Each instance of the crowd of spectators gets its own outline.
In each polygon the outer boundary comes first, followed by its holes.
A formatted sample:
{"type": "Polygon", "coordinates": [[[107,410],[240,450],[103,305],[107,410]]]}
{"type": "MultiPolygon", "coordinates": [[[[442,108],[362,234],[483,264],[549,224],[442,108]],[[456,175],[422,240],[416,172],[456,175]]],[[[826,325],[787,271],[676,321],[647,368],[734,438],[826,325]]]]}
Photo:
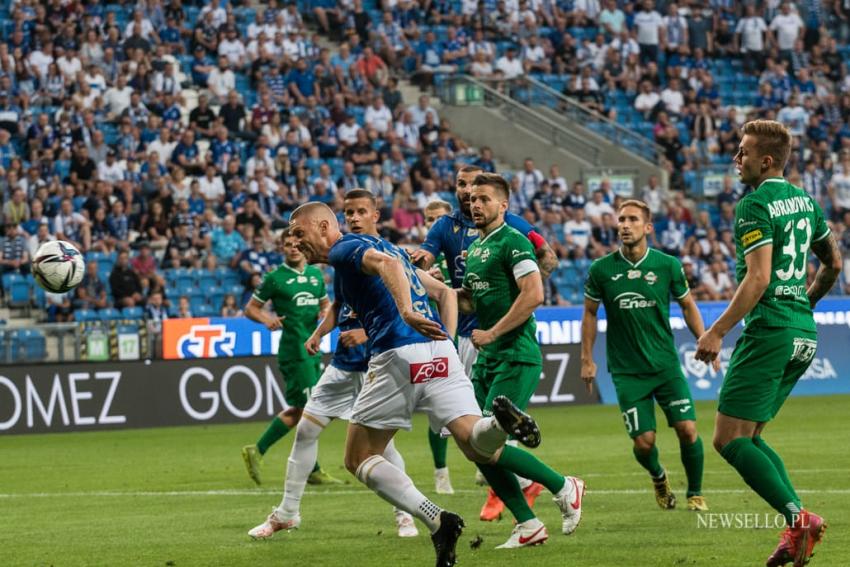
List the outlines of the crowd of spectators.
{"type": "MultiPolygon", "coordinates": [[[[47,298],[56,320],[72,318],[74,308],[144,307],[151,318],[189,315],[193,307],[170,286],[172,269],[233,270],[243,288],[207,309],[233,316],[264,274],[281,262],[273,236],[294,208],[307,201],[323,201],[339,211],[343,192],[361,186],[376,194],[382,211],[381,234],[398,243],[416,245],[425,235],[423,208],[436,199],[452,201],[454,171],[460,164],[477,163],[488,172],[496,169],[491,151],[469,149],[423,93],[413,105],[404,105],[397,78],[407,75],[425,86],[443,74],[462,71],[503,80],[535,76],[563,80],[565,91],[593,109],[619,120],[624,96],[629,110],[652,124],[652,136],[662,145],[669,183],[652,178],[635,192],[653,207],[656,247],[683,257],[701,299],[728,298],[733,289],[734,246],[728,228],[740,190],[730,177],[716,203],[696,202],[686,188],[687,173],[730,158],[737,143],[736,125],[749,116],[777,117],[791,125],[796,141],[788,175],[822,202],[844,244],[850,248],[850,85],[843,58],[848,38],[847,3],[709,2],[616,2],[612,0],[421,0],[348,0],[238,7],[214,0],[199,7],[175,0],[105,5],[97,0],[22,1],[6,3],[0,47],[0,172],[4,236],[0,250],[0,271],[24,273],[37,245],[54,237],[75,243],[89,258],[85,282],[72,296],[47,298]],[[720,62],[729,60],[759,91],[748,111],[730,105],[712,77],[720,62]],[[305,25],[305,16],[336,42],[331,48],[305,25]],[[754,24],[764,40],[759,49],[754,24]]],[[[564,262],[581,266],[617,246],[613,209],[619,197],[604,180],[594,192],[550,167],[546,177],[529,160],[512,175],[511,208],[536,224],[564,262]]],[[[572,299],[555,293],[552,303],[572,299]]]]}

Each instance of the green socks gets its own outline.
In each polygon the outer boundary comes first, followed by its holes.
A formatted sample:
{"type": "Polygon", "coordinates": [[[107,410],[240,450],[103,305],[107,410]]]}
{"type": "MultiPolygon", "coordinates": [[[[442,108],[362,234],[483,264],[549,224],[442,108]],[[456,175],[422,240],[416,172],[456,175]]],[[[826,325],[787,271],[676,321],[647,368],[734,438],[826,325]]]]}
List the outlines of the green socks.
{"type": "Polygon", "coordinates": [[[521,523],[536,517],[528,505],[518,482],[516,475],[500,467],[496,466],[478,463],[477,466],[487,480],[490,486],[496,494],[502,500],[513,515],[518,523],[521,523]]]}
{"type": "Polygon", "coordinates": [[[257,443],[257,448],[261,455],[265,454],[269,447],[287,434],[289,429],[282,421],[279,416],[275,416],[264,433],[263,433],[257,443]]]}
{"type": "Polygon", "coordinates": [[[791,482],[784,464],[781,458],[759,435],[753,438],[754,444],[770,459],[776,469],[778,474],[792,494],[796,505],[802,507],[801,501],[794,488],[791,482]]]}
{"type": "Polygon", "coordinates": [[[435,469],[441,469],[447,467],[447,453],[448,439],[440,436],[439,433],[435,433],[429,427],[428,432],[428,437],[435,469]]]}
{"type": "Polygon", "coordinates": [[[638,451],[636,447],[633,447],[633,453],[636,459],[650,474],[654,478],[659,478],[664,474],[664,470],[659,461],[659,453],[657,448],[654,444],[652,448],[648,453],[638,451]]]}
{"type": "Polygon", "coordinates": [[[680,443],[680,450],[681,460],[685,470],[688,482],[687,497],[689,497],[701,494],[701,485],[703,473],[704,461],[704,457],[703,444],[701,438],[697,437],[696,441],[692,444],[688,444],[680,443]]]}
{"type": "Polygon", "coordinates": [[[788,487],[771,459],[755,443],[752,438],[740,437],[730,442],[723,447],[720,452],[724,459],[734,467],[749,486],[764,500],[784,516],[789,526],[793,525],[795,517],[800,514],[800,507],[799,502],[792,490],[788,487]]]}
{"type": "Polygon", "coordinates": [[[557,494],[565,485],[565,477],[552,469],[532,454],[525,451],[509,445],[505,445],[497,462],[499,466],[510,471],[523,478],[538,482],[544,486],[553,494],[557,494]]]}

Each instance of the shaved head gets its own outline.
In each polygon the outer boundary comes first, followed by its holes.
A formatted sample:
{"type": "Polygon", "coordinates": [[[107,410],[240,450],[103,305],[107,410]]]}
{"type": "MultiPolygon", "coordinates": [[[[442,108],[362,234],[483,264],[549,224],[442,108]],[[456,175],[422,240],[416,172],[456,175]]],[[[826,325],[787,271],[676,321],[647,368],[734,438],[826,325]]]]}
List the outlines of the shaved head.
{"type": "Polygon", "coordinates": [[[330,248],[341,236],[338,220],[332,209],[323,203],[311,202],[300,206],[293,212],[290,218],[289,235],[296,240],[296,246],[304,254],[309,264],[327,263],[330,248]]]}

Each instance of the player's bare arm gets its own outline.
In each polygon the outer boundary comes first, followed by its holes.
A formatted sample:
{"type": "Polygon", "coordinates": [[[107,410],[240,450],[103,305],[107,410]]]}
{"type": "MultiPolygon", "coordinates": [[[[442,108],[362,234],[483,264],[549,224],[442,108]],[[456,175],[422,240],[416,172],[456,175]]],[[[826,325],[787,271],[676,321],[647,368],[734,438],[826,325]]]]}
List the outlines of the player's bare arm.
{"type": "Polygon", "coordinates": [[[343,347],[350,348],[365,344],[368,340],[368,336],[363,328],[357,328],[346,331],[340,333],[338,341],[343,347]]]}
{"type": "Polygon", "coordinates": [[[420,248],[414,251],[410,254],[411,262],[416,266],[424,270],[430,269],[434,264],[436,259],[434,255],[425,249],[420,248]]]}
{"type": "Polygon", "coordinates": [[[305,343],[305,348],[310,356],[318,353],[322,337],[331,332],[336,327],[339,310],[341,309],[341,302],[334,300],[327,311],[323,310],[324,316],[320,323],[305,343]]]}
{"type": "MultiPolygon", "coordinates": [[[[705,331],[703,318],[695,301],[691,293],[687,293],[685,296],[677,300],[680,306],[686,324],[693,335],[698,341],[705,331]]],[[[720,360],[717,356],[712,362],[712,366],[715,371],[720,370],[720,360]]]]}
{"type": "Polygon", "coordinates": [[[472,332],[472,341],[477,349],[493,342],[500,337],[521,325],[533,315],[535,309],[544,303],[544,291],[540,271],[535,271],[527,274],[517,280],[519,294],[506,314],[492,327],[486,330],[477,329],[472,332]]]}
{"type": "Polygon", "coordinates": [[[544,279],[548,278],[553,271],[558,267],[558,260],[556,255],[552,248],[546,243],[535,250],[535,255],[538,262],[542,278],[544,279]]]}
{"type": "Polygon", "coordinates": [[[471,293],[468,289],[458,288],[460,289],[455,289],[457,296],[458,305],[460,312],[467,314],[474,313],[474,304],[471,293]]]}
{"type": "Polygon", "coordinates": [[[282,322],[285,317],[276,315],[264,309],[264,304],[252,297],[246,306],[244,310],[245,315],[250,319],[265,326],[269,331],[274,331],[282,328],[282,322]]]}
{"type": "Polygon", "coordinates": [[[584,301],[584,308],[581,326],[581,377],[586,386],[588,393],[592,393],[593,389],[593,385],[597,372],[597,366],[593,359],[593,348],[597,337],[598,321],[598,314],[599,302],[594,301],[586,297],[584,301]]]}
{"type": "Polygon", "coordinates": [[[828,236],[811,244],[811,250],[820,261],[820,265],[816,273],[815,278],[811,286],[807,289],[807,293],[811,307],[814,308],[817,302],[832,289],[839,276],[842,266],[842,260],[840,250],[832,232],[828,236]]]}
{"type": "Polygon", "coordinates": [[[729,305],[713,325],[698,340],[695,358],[705,362],[712,362],[719,354],[723,337],[751,311],[762,297],[770,282],[771,272],[772,244],[767,244],[754,250],[746,256],[747,272],[729,305]]]}
{"type": "Polygon", "coordinates": [[[439,280],[430,275],[426,270],[418,269],[417,275],[425,287],[429,297],[437,303],[439,314],[442,321],[447,330],[450,337],[454,337],[457,329],[458,311],[458,304],[457,297],[452,289],[439,280]]]}
{"type": "Polygon", "coordinates": [[[404,322],[423,335],[433,340],[446,340],[447,336],[439,324],[428,319],[413,309],[412,300],[410,294],[410,283],[405,273],[401,260],[373,249],[369,249],[364,253],[361,264],[363,272],[368,275],[375,275],[379,276],[394,300],[398,311],[404,322]]]}

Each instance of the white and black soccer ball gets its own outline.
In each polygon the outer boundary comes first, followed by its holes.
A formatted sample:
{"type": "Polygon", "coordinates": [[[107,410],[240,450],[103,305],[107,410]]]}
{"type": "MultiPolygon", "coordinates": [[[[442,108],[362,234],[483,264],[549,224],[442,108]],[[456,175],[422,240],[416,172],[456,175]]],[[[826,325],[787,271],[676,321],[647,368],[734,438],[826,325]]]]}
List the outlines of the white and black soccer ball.
{"type": "Polygon", "coordinates": [[[48,241],[38,248],[32,262],[32,272],[36,282],[47,291],[54,293],[64,293],[78,286],[84,277],[85,265],[82,254],[71,243],[64,241],[48,241]]]}

